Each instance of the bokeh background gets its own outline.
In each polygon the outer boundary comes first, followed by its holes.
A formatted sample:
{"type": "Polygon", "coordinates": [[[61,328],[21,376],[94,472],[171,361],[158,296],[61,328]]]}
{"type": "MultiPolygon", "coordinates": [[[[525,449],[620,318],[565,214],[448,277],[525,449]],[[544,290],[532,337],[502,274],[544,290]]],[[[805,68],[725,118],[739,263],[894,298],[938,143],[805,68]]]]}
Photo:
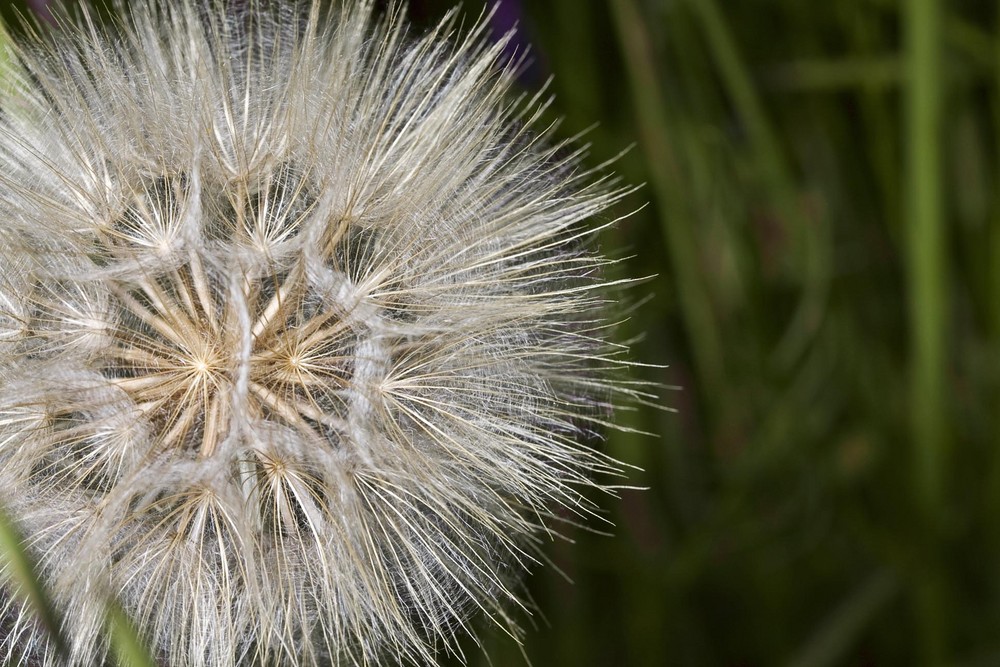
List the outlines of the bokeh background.
{"type": "MultiPolygon", "coordinates": [[[[491,19],[497,36],[516,25],[515,48],[531,53],[520,83],[535,92],[551,77],[562,137],[583,132],[594,165],[619,156],[612,167],[626,182],[646,185],[605,218],[636,212],[600,238],[603,251],[625,258],[619,275],[650,278],[629,292],[633,307],[622,335],[633,338],[638,377],[661,385],[661,407],[620,412],[621,423],[651,435],[607,433],[607,451],[640,469],[619,501],[604,499],[611,536],[574,530],[547,550],[557,568],[543,567],[528,583],[535,605],[522,650],[498,631],[482,628],[488,661],[472,643],[465,648],[471,665],[602,666],[681,666],[1000,665],[1000,14],[996,3],[971,0],[741,0],[500,0],[491,19]]],[[[433,26],[453,4],[451,0],[410,0],[408,11],[417,26],[433,26]]],[[[472,22],[487,3],[465,0],[462,10],[472,22]]],[[[7,19],[26,3],[2,0],[7,19]]]]}

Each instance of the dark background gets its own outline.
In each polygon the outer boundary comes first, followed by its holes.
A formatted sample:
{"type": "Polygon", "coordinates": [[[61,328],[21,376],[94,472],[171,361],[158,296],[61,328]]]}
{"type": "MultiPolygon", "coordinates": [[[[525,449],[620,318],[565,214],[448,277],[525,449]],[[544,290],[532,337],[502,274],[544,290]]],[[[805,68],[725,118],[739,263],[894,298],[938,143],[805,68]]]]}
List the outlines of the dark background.
{"type": "MultiPolygon", "coordinates": [[[[612,537],[580,531],[552,544],[547,553],[573,584],[546,566],[528,584],[539,611],[529,619],[524,651],[535,666],[694,665],[948,665],[970,667],[1000,664],[1000,180],[1000,19],[995,2],[746,0],[502,0],[492,20],[498,34],[517,21],[517,47],[532,54],[520,82],[534,92],[551,74],[564,137],[587,129],[593,165],[632,147],[613,167],[627,182],[646,185],[605,219],[645,206],[600,239],[604,252],[630,258],[617,269],[622,276],[655,276],[629,293],[638,306],[625,326],[638,361],[668,366],[636,371],[643,379],[681,388],[661,391],[665,411],[645,408],[620,414],[620,422],[654,435],[608,434],[607,450],[642,470],[631,479],[647,489],[600,501],[615,525],[612,537]]],[[[494,666],[525,664],[517,646],[498,631],[483,628],[483,640],[494,666]]],[[[453,3],[411,0],[408,11],[420,30],[434,24],[453,3]]],[[[484,3],[468,0],[462,9],[473,21],[484,3]]],[[[468,663],[490,664],[470,642],[468,663]]]]}

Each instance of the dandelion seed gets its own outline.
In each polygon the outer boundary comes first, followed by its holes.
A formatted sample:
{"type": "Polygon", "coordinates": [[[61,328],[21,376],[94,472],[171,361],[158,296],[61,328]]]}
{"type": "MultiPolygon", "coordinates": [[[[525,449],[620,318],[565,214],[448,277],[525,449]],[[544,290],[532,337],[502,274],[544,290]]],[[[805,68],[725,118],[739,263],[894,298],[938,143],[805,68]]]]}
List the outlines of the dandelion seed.
{"type": "MultiPolygon", "coordinates": [[[[396,12],[376,21],[367,3],[326,11],[313,7],[141,0],[112,34],[97,26],[85,9],[54,33],[17,47],[0,118],[0,490],[26,535],[62,617],[72,665],[100,665],[109,653],[102,630],[106,601],[114,596],[165,665],[433,663],[482,614],[520,636],[511,608],[519,604],[517,581],[565,512],[586,517],[596,511],[583,494],[621,466],[579,442],[606,418],[610,403],[639,393],[617,378],[622,350],[606,342],[604,259],[585,250],[591,219],[626,193],[581,165],[581,153],[532,128],[541,110],[537,100],[510,102],[511,74],[481,24],[462,39],[453,16],[425,37],[410,37],[396,12]]],[[[0,655],[54,665],[60,660],[41,626],[8,593],[0,655]]]]}

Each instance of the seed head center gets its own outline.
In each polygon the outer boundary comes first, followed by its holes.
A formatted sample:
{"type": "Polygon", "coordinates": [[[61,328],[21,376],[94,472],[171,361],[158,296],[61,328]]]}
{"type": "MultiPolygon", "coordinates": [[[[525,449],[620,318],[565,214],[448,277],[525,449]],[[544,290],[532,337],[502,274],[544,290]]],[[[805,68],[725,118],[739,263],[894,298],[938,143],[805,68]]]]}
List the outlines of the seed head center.
{"type": "Polygon", "coordinates": [[[115,294],[123,311],[114,344],[103,364],[108,376],[136,402],[158,435],[162,448],[214,454],[217,444],[233,432],[232,419],[248,419],[253,423],[271,422],[292,429],[314,442],[326,441],[336,446],[343,432],[349,398],[345,395],[353,376],[353,333],[335,309],[316,308],[317,299],[300,273],[243,279],[243,303],[234,303],[230,290],[222,286],[193,258],[189,265],[131,284],[122,283],[115,294]],[[245,314],[249,308],[252,344],[247,357],[242,359],[245,314]],[[235,395],[239,377],[246,377],[246,394],[235,395]]]}
{"type": "Polygon", "coordinates": [[[200,378],[205,378],[212,374],[212,365],[209,359],[202,357],[197,357],[192,360],[191,366],[195,374],[200,378]]]}

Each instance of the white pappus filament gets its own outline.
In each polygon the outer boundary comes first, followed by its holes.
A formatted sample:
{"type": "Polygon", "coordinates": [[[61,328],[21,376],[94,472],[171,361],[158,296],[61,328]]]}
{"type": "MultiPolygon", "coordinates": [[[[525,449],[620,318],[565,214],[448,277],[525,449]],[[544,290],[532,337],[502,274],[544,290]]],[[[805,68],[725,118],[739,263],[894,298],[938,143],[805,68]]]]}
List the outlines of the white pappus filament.
{"type": "Polygon", "coordinates": [[[454,14],[428,35],[410,36],[397,8],[377,19],[368,3],[324,5],[138,0],[113,27],[100,27],[85,8],[54,30],[11,47],[0,125],[0,496],[23,531],[62,620],[68,654],[62,656],[10,586],[0,599],[0,657],[14,663],[96,665],[107,659],[104,604],[115,598],[162,662],[173,666],[429,664],[456,647],[477,614],[487,616],[517,637],[518,578],[559,523],[595,513],[585,493],[621,472],[621,465],[582,442],[607,421],[612,404],[643,397],[623,376],[625,349],[609,342],[607,260],[587,248],[595,217],[627,193],[614,180],[581,166],[583,151],[536,126],[545,104],[511,98],[512,72],[482,23],[462,38],[454,14]]]}

